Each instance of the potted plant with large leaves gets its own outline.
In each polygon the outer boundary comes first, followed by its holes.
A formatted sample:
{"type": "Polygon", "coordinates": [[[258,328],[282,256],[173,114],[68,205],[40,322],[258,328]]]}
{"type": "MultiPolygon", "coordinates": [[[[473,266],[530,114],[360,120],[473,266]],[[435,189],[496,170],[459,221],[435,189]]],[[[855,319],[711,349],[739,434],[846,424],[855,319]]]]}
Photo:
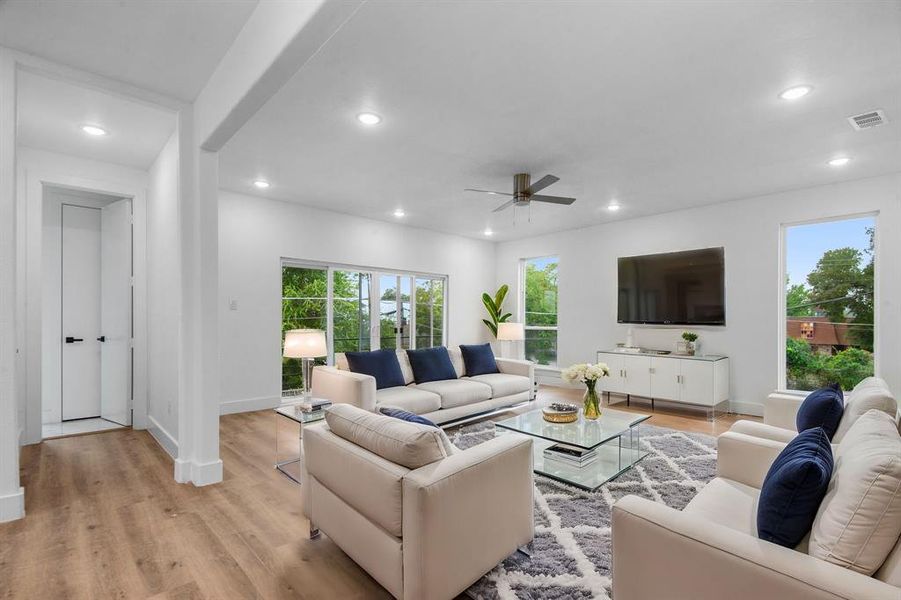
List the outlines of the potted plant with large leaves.
{"type": "Polygon", "coordinates": [[[482,319],[485,324],[496,338],[498,330],[498,324],[508,321],[512,313],[503,313],[503,303],[507,294],[509,289],[507,284],[503,284],[498,289],[493,297],[487,293],[482,293],[482,301],[489,315],[489,319],[482,319]]]}

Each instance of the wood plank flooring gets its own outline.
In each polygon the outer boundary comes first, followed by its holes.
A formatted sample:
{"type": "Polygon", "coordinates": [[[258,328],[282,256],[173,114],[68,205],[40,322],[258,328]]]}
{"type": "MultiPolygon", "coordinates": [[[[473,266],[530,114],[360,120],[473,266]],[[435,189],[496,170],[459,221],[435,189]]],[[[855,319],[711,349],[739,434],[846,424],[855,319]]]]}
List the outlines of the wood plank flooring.
{"type": "MultiPolygon", "coordinates": [[[[388,594],[325,536],[313,542],[306,538],[308,523],[301,513],[299,487],[274,469],[276,416],[271,410],[224,416],[220,422],[224,482],[203,488],[174,483],[172,461],[146,432],[127,429],[46,441],[22,449],[22,482],[26,489],[26,519],[0,525],[0,598],[33,599],[103,599],[107,598],[206,599],[285,598],[315,599],[391,598],[388,594]]],[[[658,408],[649,424],[717,435],[738,418],[727,414],[711,424],[701,415],[658,408]]],[[[539,396],[541,403],[561,400],[578,401],[578,391],[544,387],[539,396]]],[[[282,425],[280,443],[290,442],[296,433],[282,425]]],[[[626,410],[647,411],[649,407],[634,405],[626,410]]]]}

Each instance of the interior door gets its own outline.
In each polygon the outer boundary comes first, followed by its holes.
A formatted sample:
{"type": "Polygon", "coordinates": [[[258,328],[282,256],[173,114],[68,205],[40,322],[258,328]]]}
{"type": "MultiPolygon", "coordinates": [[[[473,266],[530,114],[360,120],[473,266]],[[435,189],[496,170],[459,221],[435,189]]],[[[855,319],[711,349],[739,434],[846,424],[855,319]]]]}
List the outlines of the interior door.
{"type": "Polygon", "coordinates": [[[101,350],[100,376],[101,380],[101,416],[105,419],[124,425],[131,425],[132,303],[132,249],[131,200],[120,200],[101,208],[101,250],[100,263],[101,295],[100,299],[101,331],[97,338],[100,342],[101,350]]]}
{"type": "Polygon", "coordinates": [[[62,349],[62,377],[61,381],[62,419],[69,420],[96,417],[101,415],[101,344],[97,339],[101,334],[101,209],[63,204],[61,214],[61,257],[62,349]]]}
{"type": "Polygon", "coordinates": [[[683,362],[679,359],[651,357],[650,361],[651,375],[651,397],[657,399],[680,400],[681,396],[681,375],[680,364],[683,362]]]}

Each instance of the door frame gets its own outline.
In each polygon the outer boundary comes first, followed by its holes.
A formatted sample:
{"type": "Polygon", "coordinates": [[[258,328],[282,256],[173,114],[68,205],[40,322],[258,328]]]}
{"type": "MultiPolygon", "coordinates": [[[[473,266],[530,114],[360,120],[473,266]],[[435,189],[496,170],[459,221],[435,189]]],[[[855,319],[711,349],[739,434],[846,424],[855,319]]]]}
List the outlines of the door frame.
{"type": "Polygon", "coordinates": [[[25,292],[17,294],[18,314],[24,315],[25,323],[18,346],[25,351],[19,379],[25,399],[22,440],[25,445],[42,442],[42,301],[43,189],[45,185],[61,188],[91,192],[131,199],[133,219],[133,255],[134,291],[133,312],[134,328],[132,385],[133,389],[132,407],[133,413],[132,428],[147,429],[147,323],[146,180],[97,179],[78,176],[59,168],[29,167],[19,164],[17,176],[17,289],[25,292]]]}

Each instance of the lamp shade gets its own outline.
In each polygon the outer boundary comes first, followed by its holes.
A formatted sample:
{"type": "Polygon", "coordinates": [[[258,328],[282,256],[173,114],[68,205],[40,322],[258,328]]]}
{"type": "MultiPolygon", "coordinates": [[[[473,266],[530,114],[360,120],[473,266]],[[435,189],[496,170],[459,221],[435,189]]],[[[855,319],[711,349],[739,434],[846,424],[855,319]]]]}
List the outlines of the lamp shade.
{"type": "Polygon", "coordinates": [[[290,358],[312,358],[326,356],[327,352],[326,336],[324,331],[316,329],[299,329],[295,330],[290,330],[285,333],[284,348],[283,356],[290,358]]]}
{"type": "Polygon", "coordinates": [[[518,341],[524,339],[524,328],[522,323],[509,322],[498,323],[497,339],[501,341],[518,341]]]}

